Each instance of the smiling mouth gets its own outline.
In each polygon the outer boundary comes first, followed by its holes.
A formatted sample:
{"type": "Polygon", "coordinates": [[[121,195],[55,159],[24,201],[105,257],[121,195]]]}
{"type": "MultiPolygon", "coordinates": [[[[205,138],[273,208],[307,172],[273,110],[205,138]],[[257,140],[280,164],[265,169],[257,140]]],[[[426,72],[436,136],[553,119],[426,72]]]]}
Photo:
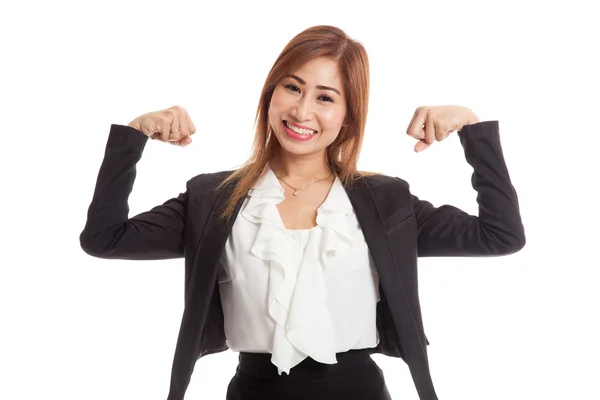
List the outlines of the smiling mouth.
{"type": "Polygon", "coordinates": [[[317,131],[311,129],[299,128],[285,120],[283,121],[286,127],[298,134],[303,135],[313,135],[317,134],[317,131]]]}

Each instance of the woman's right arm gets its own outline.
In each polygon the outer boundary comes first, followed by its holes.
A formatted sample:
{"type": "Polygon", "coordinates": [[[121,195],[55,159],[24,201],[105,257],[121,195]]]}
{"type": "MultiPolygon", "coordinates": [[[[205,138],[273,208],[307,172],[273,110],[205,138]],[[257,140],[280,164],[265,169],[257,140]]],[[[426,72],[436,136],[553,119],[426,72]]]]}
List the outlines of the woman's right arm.
{"type": "Polygon", "coordinates": [[[161,133],[161,138],[169,139],[168,131],[165,137],[160,131],[177,129],[187,133],[182,133],[179,142],[188,143],[192,140],[188,136],[195,131],[191,122],[181,123],[181,117],[174,113],[166,113],[173,116],[175,123],[167,117],[161,122],[165,127],[146,128],[144,121],[148,122],[148,117],[139,125],[138,121],[127,126],[112,124],[110,131],[103,161],[98,175],[92,200],[88,210],[86,224],[80,235],[80,243],[83,250],[89,255],[100,258],[145,260],[178,258],[183,256],[184,248],[183,236],[187,195],[187,190],[179,195],[148,211],[129,218],[128,198],[132,190],[136,174],[136,164],[141,158],[143,150],[150,136],[155,132],[161,133]]]}

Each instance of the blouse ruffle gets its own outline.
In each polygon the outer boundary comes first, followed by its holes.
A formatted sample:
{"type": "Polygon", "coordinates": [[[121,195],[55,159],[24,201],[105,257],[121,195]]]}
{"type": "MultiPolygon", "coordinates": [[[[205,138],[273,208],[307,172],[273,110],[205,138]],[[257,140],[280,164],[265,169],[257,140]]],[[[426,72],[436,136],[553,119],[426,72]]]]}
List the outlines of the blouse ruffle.
{"type": "Polygon", "coordinates": [[[266,262],[269,267],[268,312],[276,323],[273,340],[271,362],[278,367],[278,373],[290,373],[290,369],[309,356],[319,362],[333,364],[337,362],[336,353],[335,331],[326,303],[327,295],[323,273],[328,267],[329,260],[350,251],[353,247],[353,230],[350,216],[354,216],[354,211],[343,186],[337,176],[326,199],[317,211],[317,226],[309,231],[309,239],[300,265],[294,262],[295,253],[276,205],[285,199],[284,190],[274,173],[269,169],[261,182],[249,191],[247,203],[241,214],[247,220],[258,225],[257,235],[251,247],[251,253],[266,262]]]}

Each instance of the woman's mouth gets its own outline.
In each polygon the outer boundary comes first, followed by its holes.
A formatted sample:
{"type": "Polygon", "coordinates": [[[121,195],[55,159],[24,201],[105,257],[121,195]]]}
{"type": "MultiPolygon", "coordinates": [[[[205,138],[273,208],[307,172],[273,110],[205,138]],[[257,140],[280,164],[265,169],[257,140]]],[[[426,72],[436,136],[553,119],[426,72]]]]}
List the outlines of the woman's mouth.
{"type": "Polygon", "coordinates": [[[300,128],[291,123],[287,121],[283,120],[282,124],[285,132],[286,132],[287,136],[295,140],[302,141],[306,141],[312,139],[318,133],[314,130],[310,129],[306,129],[300,128]]]}

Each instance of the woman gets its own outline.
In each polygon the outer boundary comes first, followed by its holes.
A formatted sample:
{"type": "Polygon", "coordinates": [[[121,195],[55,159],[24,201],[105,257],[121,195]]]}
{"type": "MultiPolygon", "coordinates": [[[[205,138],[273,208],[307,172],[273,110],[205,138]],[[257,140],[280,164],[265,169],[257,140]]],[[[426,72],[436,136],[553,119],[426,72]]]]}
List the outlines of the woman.
{"type": "Polygon", "coordinates": [[[187,182],[186,191],[149,211],[128,219],[127,200],[135,180],[135,167],[149,138],[186,147],[196,130],[186,110],[177,106],[137,117],[126,126],[112,125],[85,227],[80,237],[83,250],[96,257],[123,259],[161,259],[185,257],[185,308],[174,358],[169,400],[183,399],[197,358],[229,349],[239,352],[239,364],[227,390],[227,399],[391,399],[381,370],[370,357],[373,352],[403,358],[409,367],[421,400],[437,399],[429,372],[425,337],[418,297],[416,260],[418,256],[472,256],[512,254],[526,244],[516,196],[504,162],[496,121],[481,122],[469,108],[456,106],[418,107],[406,132],[418,140],[414,151],[420,151],[457,130],[468,162],[474,167],[473,186],[478,192],[480,216],[471,216],[452,206],[435,207],[411,194],[407,183],[401,179],[355,169],[365,129],[369,89],[369,65],[364,47],[333,26],[316,26],[299,34],[284,48],[267,77],[259,100],[253,156],[239,169],[195,176],[187,182]]]}

